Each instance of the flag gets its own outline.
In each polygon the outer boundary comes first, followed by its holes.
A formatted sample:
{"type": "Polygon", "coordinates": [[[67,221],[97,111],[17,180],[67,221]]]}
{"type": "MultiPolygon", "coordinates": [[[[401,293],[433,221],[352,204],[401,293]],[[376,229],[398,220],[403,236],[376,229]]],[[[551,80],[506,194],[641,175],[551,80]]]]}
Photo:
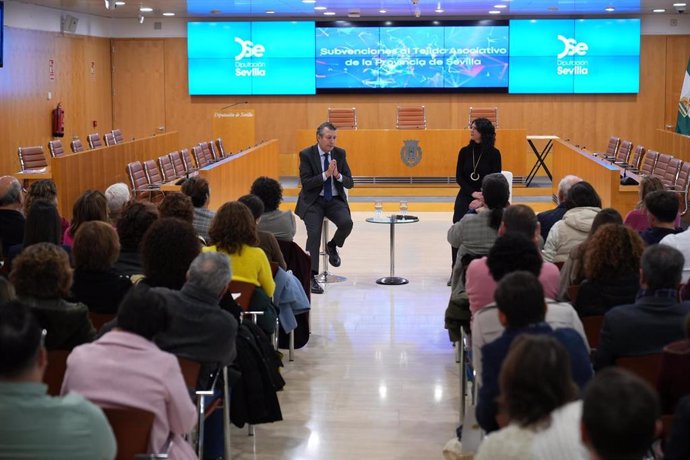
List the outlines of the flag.
{"type": "Polygon", "coordinates": [[[676,128],[676,132],[685,135],[690,135],[690,59],[686,70],[680,95],[676,128]]]}

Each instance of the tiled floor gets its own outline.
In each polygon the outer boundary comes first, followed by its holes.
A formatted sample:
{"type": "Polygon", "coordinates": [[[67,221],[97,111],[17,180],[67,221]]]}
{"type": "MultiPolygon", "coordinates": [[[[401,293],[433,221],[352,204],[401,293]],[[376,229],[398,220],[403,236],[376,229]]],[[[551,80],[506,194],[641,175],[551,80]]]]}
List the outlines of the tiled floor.
{"type": "MultiPolygon", "coordinates": [[[[312,335],[307,347],[296,351],[296,361],[285,363],[284,375],[287,385],[279,395],[284,418],[282,422],[257,426],[255,437],[248,437],[246,429],[233,428],[232,449],[234,459],[440,459],[443,444],[451,438],[458,423],[458,373],[451,344],[443,327],[443,317],[450,289],[446,285],[450,270],[450,251],[445,237],[450,223],[451,213],[419,213],[420,223],[397,226],[396,235],[396,274],[410,279],[409,285],[383,286],[375,284],[375,279],[389,274],[389,226],[365,223],[370,213],[354,212],[355,229],[341,252],[342,266],[331,271],[348,278],[345,282],[325,286],[325,294],[312,296],[312,335]]],[[[303,224],[298,219],[298,233],[295,241],[303,246],[306,238],[303,224]]]]}

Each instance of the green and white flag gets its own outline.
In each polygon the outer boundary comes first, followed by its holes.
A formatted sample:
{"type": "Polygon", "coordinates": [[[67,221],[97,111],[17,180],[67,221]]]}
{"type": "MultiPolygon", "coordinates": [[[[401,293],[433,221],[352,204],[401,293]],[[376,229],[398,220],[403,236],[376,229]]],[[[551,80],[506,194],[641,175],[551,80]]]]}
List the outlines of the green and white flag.
{"type": "Polygon", "coordinates": [[[690,135],[690,62],[689,60],[686,70],[680,96],[679,103],[677,120],[676,131],[678,133],[686,135],[690,135]]]}

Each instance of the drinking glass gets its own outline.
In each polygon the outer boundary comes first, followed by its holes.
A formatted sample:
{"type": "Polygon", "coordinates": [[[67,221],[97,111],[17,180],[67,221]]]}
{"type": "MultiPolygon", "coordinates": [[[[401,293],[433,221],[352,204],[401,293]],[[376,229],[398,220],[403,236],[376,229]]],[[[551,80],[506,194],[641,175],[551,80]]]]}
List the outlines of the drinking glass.
{"type": "Polygon", "coordinates": [[[375,212],[374,216],[377,220],[378,219],[382,218],[383,212],[383,205],[381,201],[376,201],[374,205],[375,212]]]}
{"type": "Polygon", "coordinates": [[[406,216],[407,215],[408,207],[408,201],[406,200],[401,200],[399,210],[400,208],[400,213],[402,216],[406,216]]]}

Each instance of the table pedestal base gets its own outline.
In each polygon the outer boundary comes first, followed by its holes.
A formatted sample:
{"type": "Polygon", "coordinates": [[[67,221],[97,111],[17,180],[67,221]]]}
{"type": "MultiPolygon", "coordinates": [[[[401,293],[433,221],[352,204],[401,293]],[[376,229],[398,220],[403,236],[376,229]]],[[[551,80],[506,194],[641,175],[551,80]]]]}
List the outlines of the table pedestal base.
{"type": "Polygon", "coordinates": [[[389,277],[384,277],[376,280],[377,285],[378,284],[385,285],[400,285],[407,284],[410,282],[405,278],[394,276],[387,276],[389,277]]]}

